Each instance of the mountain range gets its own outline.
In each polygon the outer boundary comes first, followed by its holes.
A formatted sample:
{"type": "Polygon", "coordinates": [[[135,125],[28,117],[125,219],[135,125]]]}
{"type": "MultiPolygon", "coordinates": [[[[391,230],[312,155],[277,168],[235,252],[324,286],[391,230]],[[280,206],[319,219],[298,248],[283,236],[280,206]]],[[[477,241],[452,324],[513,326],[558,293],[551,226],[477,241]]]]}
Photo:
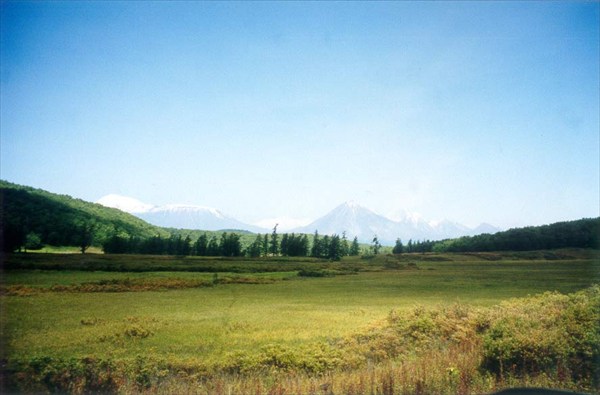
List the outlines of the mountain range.
{"type": "MultiPolygon", "coordinates": [[[[345,233],[348,238],[357,237],[360,242],[370,243],[376,234],[381,244],[392,245],[398,237],[406,242],[410,239],[415,240],[437,240],[484,233],[497,233],[500,229],[488,224],[481,224],[476,228],[472,228],[446,220],[438,222],[428,222],[418,215],[407,213],[397,220],[390,219],[376,213],[371,210],[353,202],[347,202],[338,206],[328,213],[307,225],[289,230],[289,232],[303,233],[338,234],[345,233]]],[[[154,225],[165,227],[189,229],[214,230],[234,229],[262,233],[270,232],[271,230],[242,222],[223,213],[217,209],[203,206],[171,204],[162,206],[157,206],[145,203],[133,198],[112,194],[99,199],[96,203],[109,207],[116,208],[134,215],[154,225]]]]}
{"type": "Polygon", "coordinates": [[[382,244],[393,244],[398,237],[403,241],[414,240],[437,240],[484,233],[497,233],[500,229],[488,224],[481,224],[476,228],[472,229],[464,225],[446,220],[439,222],[428,222],[418,215],[408,213],[398,220],[392,220],[376,213],[369,209],[352,202],[347,202],[335,208],[327,214],[306,226],[294,229],[295,232],[310,233],[317,231],[321,234],[340,234],[345,231],[348,237],[357,237],[360,242],[371,242],[375,235],[382,244]]]}
{"type": "Polygon", "coordinates": [[[220,230],[243,230],[258,233],[263,233],[269,230],[253,225],[244,223],[223,213],[217,209],[209,207],[195,205],[173,204],[158,206],[153,205],[142,202],[134,198],[111,194],[99,199],[96,203],[109,207],[116,208],[134,215],[139,218],[151,224],[161,227],[215,231],[220,230]]]}

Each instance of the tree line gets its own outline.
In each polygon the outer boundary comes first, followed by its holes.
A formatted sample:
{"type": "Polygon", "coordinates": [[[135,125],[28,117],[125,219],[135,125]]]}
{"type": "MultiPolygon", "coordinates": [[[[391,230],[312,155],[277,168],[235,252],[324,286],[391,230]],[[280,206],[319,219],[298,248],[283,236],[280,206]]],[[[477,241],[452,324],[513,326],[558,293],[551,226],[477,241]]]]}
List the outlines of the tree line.
{"type": "Polygon", "coordinates": [[[467,236],[439,241],[410,241],[405,245],[398,238],[392,252],[396,254],[406,252],[478,252],[501,251],[525,251],[567,248],[600,248],[600,218],[593,218],[561,222],[548,225],[509,229],[509,230],[492,234],[483,234],[475,236],[467,236]]]}
{"type": "Polygon", "coordinates": [[[327,235],[321,236],[316,231],[311,244],[307,235],[291,233],[278,234],[276,225],[271,234],[257,234],[255,240],[248,246],[243,248],[239,234],[224,232],[219,236],[203,234],[193,241],[190,236],[172,235],[168,237],[154,236],[149,238],[129,237],[116,234],[106,239],[102,244],[103,252],[113,254],[142,254],[165,255],[194,256],[214,256],[237,257],[244,256],[253,258],[273,256],[310,257],[339,260],[344,256],[356,256],[360,254],[360,247],[356,236],[350,244],[345,235],[327,235]]]}
{"type": "MultiPolygon", "coordinates": [[[[91,245],[103,247],[106,252],[125,253],[221,256],[246,256],[253,257],[276,256],[307,256],[337,260],[346,255],[359,255],[361,252],[356,237],[351,243],[344,235],[320,235],[316,232],[310,241],[310,236],[297,234],[277,234],[277,225],[271,233],[257,235],[255,240],[243,248],[239,234],[232,232],[216,235],[204,235],[193,240],[188,236],[179,236],[176,231],[153,226],[129,214],[77,199],[11,183],[0,180],[0,249],[5,252],[40,248],[44,245],[63,246],[78,246],[82,253],[91,245]]],[[[406,245],[398,238],[393,253],[503,251],[510,250],[519,251],[564,248],[600,248],[600,218],[555,223],[549,225],[511,229],[503,232],[436,241],[425,240],[421,241],[409,240],[406,245]]],[[[381,245],[375,235],[367,254],[376,254],[381,250],[381,245]]]]}

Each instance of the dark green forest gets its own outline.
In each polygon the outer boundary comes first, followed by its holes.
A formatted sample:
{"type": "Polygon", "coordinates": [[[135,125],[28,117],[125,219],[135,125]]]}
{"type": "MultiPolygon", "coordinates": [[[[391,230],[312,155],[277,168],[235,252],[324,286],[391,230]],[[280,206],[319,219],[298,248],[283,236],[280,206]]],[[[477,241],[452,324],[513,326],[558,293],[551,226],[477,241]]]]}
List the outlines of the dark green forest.
{"type": "Polygon", "coordinates": [[[492,235],[486,234],[441,241],[433,244],[432,252],[456,252],[499,251],[520,251],[553,249],[575,247],[600,249],[600,217],[573,221],[560,222],[548,225],[509,229],[492,235]]]}
{"type": "MultiPolygon", "coordinates": [[[[278,234],[275,227],[271,233],[254,235],[244,231],[229,231],[215,232],[161,228],[150,224],[128,213],[78,199],[0,180],[0,225],[2,252],[40,249],[43,245],[60,246],[77,246],[83,254],[90,245],[101,247],[105,253],[169,255],[227,256],[231,257],[242,256],[254,257],[275,256],[308,256],[336,260],[348,255],[379,254],[381,246],[375,236],[370,246],[360,246],[356,238],[351,242],[343,235],[278,234]]],[[[492,234],[485,234],[438,241],[409,240],[407,244],[398,239],[392,253],[520,251],[567,248],[600,248],[600,218],[591,218],[532,227],[518,228],[492,234]]]]}
{"type": "Polygon", "coordinates": [[[484,234],[437,241],[429,241],[409,240],[406,245],[398,238],[392,251],[396,254],[400,253],[451,252],[478,252],[501,251],[527,251],[566,248],[587,248],[600,249],[600,217],[579,220],[559,222],[553,224],[511,229],[493,234],[484,234]]]}
{"type": "Polygon", "coordinates": [[[134,216],[116,209],[108,208],[98,204],[91,203],[65,195],[59,195],[42,190],[14,184],[0,180],[0,206],[1,210],[0,223],[2,251],[12,251],[28,246],[32,249],[41,245],[66,246],[100,246],[105,240],[114,235],[131,236],[146,238],[155,236],[168,237],[169,233],[163,229],[149,224],[134,216]]]}
{"type": "Polygon", "coordinates": [[[240,234],[223,232],[219,235],[215,232],[200,234],[194,242],[189,235],[184,237],[180,234],[174,234],[166,238],[156,236],[148,238],[126,237],[115,235],[108,238],[102,245],[104,253],[123,254],[139,254],[193,256],[213,256],[236,257],[244,256],[252,258],[280,256],[295,257],[311,257],[335,260],[339,260],[345,256],[359,256],[361,251],[360,246],[356,238],[351,243],[343,236],[335,235],[313,236],[311,241],[308,234],[279,234],[275,228],[271,234],[257,234],[253,242],[245,247],[242,245],[240,234]]]}

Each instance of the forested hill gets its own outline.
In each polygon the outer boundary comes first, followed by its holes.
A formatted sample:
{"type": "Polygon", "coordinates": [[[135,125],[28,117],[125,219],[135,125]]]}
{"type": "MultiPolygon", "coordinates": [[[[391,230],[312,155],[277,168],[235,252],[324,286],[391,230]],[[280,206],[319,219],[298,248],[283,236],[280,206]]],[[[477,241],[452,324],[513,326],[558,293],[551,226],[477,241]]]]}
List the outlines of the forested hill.
{"type": "Polygon", "coordinates": [[[600,218],[585,218],[580,220],[560,222],[547,225],[511,229],[493,234],[484,234],[476,236],[452,239],[431,243],[430,250],[438,252],[466,252],[489,251],[525,251],[576,247],[600,249],[600,218]]]}
{"type": "Polygon", "coordinates": [[[58,246],[77,246],[88,240],[93,245],[101,245],[104,240],[116,234],[146,238],[158,235],[163,236],[170,235],[166,230],[149,224],[134,216],[116,209],[108,208],[98,204],[91,203],[65,195],[54,194],[43,190],[19,185],[0,180],[0,230],[2,234],[0,241],[3,251],[11,251],[23,244],[28,237],[32,243],[46,244],[58,246]]]}

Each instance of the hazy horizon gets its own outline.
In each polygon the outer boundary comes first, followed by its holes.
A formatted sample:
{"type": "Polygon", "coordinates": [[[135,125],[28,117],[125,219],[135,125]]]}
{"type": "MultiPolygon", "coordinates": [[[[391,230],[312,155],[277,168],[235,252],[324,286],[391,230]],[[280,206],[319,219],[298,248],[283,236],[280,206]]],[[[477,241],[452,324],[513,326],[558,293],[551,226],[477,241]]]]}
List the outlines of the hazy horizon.
{"type": "Polygon", "coordinates": [[[447,219],[473,227],[485,222],[504,229],[600,216],[600,4],[596,2],[223,2],[6,2],[1,3],[0,179],[92,201],[114,193],[157,205],[180,203],[214,207],[245,223],[255,224],[269,218],[306,221],[316,219],[345,201],[354,201],[389,218],[403,210],[419,213],[429,220],[447,219]]]}

